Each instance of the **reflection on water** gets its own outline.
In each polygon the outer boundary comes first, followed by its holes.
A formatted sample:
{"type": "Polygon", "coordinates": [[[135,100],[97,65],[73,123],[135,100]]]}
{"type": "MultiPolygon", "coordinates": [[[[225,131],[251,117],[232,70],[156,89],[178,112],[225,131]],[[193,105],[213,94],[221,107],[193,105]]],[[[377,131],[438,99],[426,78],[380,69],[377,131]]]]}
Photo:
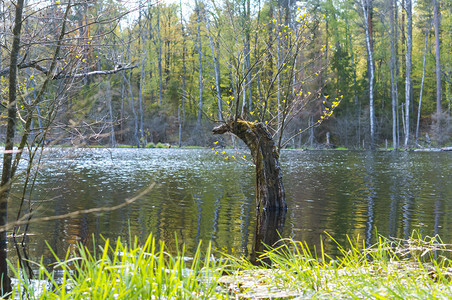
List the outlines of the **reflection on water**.
{"type": "MultiPolygon", "coordinates": [[[[150,193],[125,208],[96,215],[84,215],[76,218],[49,222],[35,223],[30,228],[29,247],[31,260],[37,260],[43,254],[45,264],[54,260],[45,243],[49,244],[59,256],[64,256],[65,251],[80,242],[89,245],[101,235],[107,238],[138,236],[143,241],[151,231],[155,237],[164,241],[171,247],[175,247],[175,234],[180,243],[186,243],[188,252],[194,251],[199,240],[211,241],[214,247],[226,252],[248,255],[252,249],[256,222],[254,202],[254,171],[252,166],[228,160],[208,150],[168,149],[56,149],[46,155],[31,201],[35,210],[35,217],[64,214],[76,210],[117,205],[151,183],[158,183],[150,193]]],[[[440,234],[444,242],[452,242],[451,230],[452,178],[452,153],[386,152],[373,152],[318,151],[312,152],[282,151],[282,165],[289,209],[285,219],[282,236],[306,241],[309,245],[319,245],[321,236],[326,231],[340,243],[346,244],[346,235],[359,236],[368,244],[375,241],[376,230],[384,236],[407,237],[415,228],[425,235],[440,234]]],[[[11,217],[17,208],[14,199],[10,204],[11,217]]],[[[325,239],[326,249],[332,251],[334,243],[325,239]]],[[[16,184],[16,194],[20,190],[16,184]]]]}
{"type": "Polygon", "coordinates": [[[268,247],[277,248],[279,242],[281,242],[281,234],[284,230],[285,220],[287,214],[286,210],[272,210],[268,211],[256,211],[256,217],[255,236],[254,240],[253,247],[250,257],[250,261],[254,264],[262,264],[262,262],[267,264],[271,263],[269,259],[264,259],[264,261],[260,258],[260,254],[262,254],[268,247]]]}

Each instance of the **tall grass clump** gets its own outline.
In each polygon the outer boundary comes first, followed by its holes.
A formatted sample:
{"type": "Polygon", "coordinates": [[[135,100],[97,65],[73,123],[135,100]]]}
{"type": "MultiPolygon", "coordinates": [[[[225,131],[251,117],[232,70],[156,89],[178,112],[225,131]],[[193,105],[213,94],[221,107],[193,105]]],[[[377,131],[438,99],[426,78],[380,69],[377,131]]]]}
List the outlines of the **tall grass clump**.
{"type": "Polygon", "coordinates": [[[346,248],[338,245],[340,255],[333,257],[326,254],[322,244],[320,249],[310,250],[306,243],[295,241],[290,239],[282,241],[279,246],[267,250],[260,257],[260,266],[253,265],[245,259],[235,259],[235,269],[240,270],[229,276],[220,279],[220,284],[231,294],[238,298],[253,299],[278,299],[282,298],[311,299],[435,299],[440,298],[449,299],[452,294],[452,270],[451,261],[444,255],[449,251],[446,245],[441,244],[437,237],[433,238],[413,237],[407,240],[391,240],[381,237],[375,245],[366,248],[357,240],[353,241],[349,239],[349,244],[346,248]]]}
{"type": "Polygon", "coordinates": [[[175,256],[168,253],[163,242],[157,243],[151,236],[141,247],[136,239],[131,247],[118,240],[112,244],[107,240],[90,253],[86,247],[80,246],[73,252],[69,252],[62,261],[55,256],[57,262],[50,268],[46,268],[42,262],[38,264],[39,272],[36,280],[28,280],[25,273],[11,267],[18,281],[11,296],[15,299],[228,299],[444,299],[449,299],[452,294],[452,267],[450,257],[451,245],[444,245],[438,237],[424,237],[414,235],[406,240],[380,238],[375,245],[366,248],[358,237],[355,241],[351,239],[346,247],[337,246],[340,254],[335,256],[327,254],[322,243],[319,249],[310,249],[305,242],[284,239],[260,255],[257,265],[246,259],[223,255],[221,260],[213,258],[210,245],[203,252],[199,244],[193,258],[187,261],[183,247],[175,256]]]}
{"type": "Polygon", "coordinates": [[[18,272],[19,268],[11,267],[18,281],[10,298],[18,299],[221,299],[225,297],[217,288],[217,282],[222,273],[223,264],[213,258],[210,245],[202,252],[200,243],[193,258],[187,261],[184,255],[184,249],[178,251],[177,255],[169,255],[163,242],[156,244],[155,240],[151,235],[141,247],[136,239],[132,246],[128,246],[119,239],[113,244],[107,239],[102,247],[98,246],[96,250],[90,252],[86,247],[79,245],[75,252],[67,252],[65,259],[61,260],[55,255],[56,262],[50,270],[43,266],[42,262],[38,264],[39,270],[37,280],[29,281],[26,277],[25,272],[18,272]]]}

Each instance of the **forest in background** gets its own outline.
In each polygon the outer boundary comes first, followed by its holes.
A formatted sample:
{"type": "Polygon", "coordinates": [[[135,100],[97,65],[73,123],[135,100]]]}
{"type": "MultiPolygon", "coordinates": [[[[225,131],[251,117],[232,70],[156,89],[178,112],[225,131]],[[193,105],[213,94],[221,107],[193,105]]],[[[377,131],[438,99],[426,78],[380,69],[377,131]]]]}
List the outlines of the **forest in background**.
{"type": "MultiPolygon", "coordinates": [[[[57,1],[25,3],[18,63],[17,108],[19,117],[17,131],[30,130],[29,139],[46,130],[45,139],[48,144],[97,145],[117,146],[123,144],[145,147],[159,142],[185,146],[193,145],[208,146],[219,139],[211,134],[213,125],[235,114],[233,110],[240,109],[242,118],[270,125],[283,123],[286,147],[318,147],[326,144],[357,149],[388,146],[396,148],[442,146],[450,144],[452,128],[451,122],[452,4],[450,0],[412,2],[408,0],[311,1],[195,0],[188,3],[140,2],[126,5],[122,2],[106,0],[76,2],[70,5],[57,1]],[[56,48],[60,49],[57,56],[51,57],[56,48]],[[57,38],[63,25],[63,34],[57,38]]],[[[14,5],[2,1],[0,11],[1,33],[1,137],[6,135],[9,65],[13,39],[14,5]]],[[[222,146],[232,141],[220,138],[222,146]]]]}

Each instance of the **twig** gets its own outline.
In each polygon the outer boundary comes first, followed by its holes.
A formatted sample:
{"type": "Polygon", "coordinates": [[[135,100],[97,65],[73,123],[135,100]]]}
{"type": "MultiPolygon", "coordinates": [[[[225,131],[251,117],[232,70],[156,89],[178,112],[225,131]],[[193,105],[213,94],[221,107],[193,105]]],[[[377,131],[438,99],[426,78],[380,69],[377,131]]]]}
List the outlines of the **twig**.
{"type": "Polygon", "coordinates": [[[99,207],[90,209],[80,210],[60,215],[46,217],[36,218],[32,220],[29,220],[30,214],[25,214],[21,219],[11,223],[5,225],[0,227],[0,231],[8,230],[16,226],[33,222],[51,221],[55,220],[73,218],[77,217],[84,214],[107,212],[116,210],[131,204],[151,191],[154,187],[156,183],[152,183],[149,187],[144,190],[137,195],[124,201],[123,203],[110,207],[99,207]]]}

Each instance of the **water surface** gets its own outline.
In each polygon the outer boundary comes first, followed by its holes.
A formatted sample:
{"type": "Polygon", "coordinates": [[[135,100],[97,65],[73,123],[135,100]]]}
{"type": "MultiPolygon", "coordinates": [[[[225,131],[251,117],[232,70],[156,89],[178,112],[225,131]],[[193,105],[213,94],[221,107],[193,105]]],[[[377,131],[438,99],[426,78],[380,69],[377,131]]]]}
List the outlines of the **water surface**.
{"type": "MultiPolygon", "coordinates": [[[[219,151],[191,149],[53,149],[44,156],[31,199],[35,217],[58,215],[82,209],[115,206],[155,182],[155,187],[147,194],[125,208],[99,214],[88,214],[70,219],[35,223],[31,224],[28,245],[30,258],[37,261],[42,254],[48,263],[53,260],[46,242],[61,256],[78,242],[90,245],[93,239],[110,238],[136,236],[143,241],[151,232],[158,240],[163,240],[171,247],[175,247],[175,234],[180,243],[186,243],[188,252],[192,253],[199,241],[211,241],[214,248],[231,253],[248,255],[251,249],[255,232],[254,169],[246,160],[250,154],[231,150],[219,151]]],[[[425,235],[439,234],[445,243],[452,243],[451,229],[452,185],[452,153],[319,151],[305,151],[285,150],[281,155],[284,180],[289,208],[282,236],[305,241],[310,245],[318,245],[323,238],[328,249],[333,249],[334,244],[324,233],[328,233],[340,243],[346,244],[346,235],[359,236],[368,244],[375,241],[376,232],[385,236],[407,238],[415,228],[425,235]]],[[[17,211],[20,187],[18,182],[9,209],[11,222],[17,211]]],[[[14,251],[10,250],[10,257],[14,257],[14,251]]]]}

